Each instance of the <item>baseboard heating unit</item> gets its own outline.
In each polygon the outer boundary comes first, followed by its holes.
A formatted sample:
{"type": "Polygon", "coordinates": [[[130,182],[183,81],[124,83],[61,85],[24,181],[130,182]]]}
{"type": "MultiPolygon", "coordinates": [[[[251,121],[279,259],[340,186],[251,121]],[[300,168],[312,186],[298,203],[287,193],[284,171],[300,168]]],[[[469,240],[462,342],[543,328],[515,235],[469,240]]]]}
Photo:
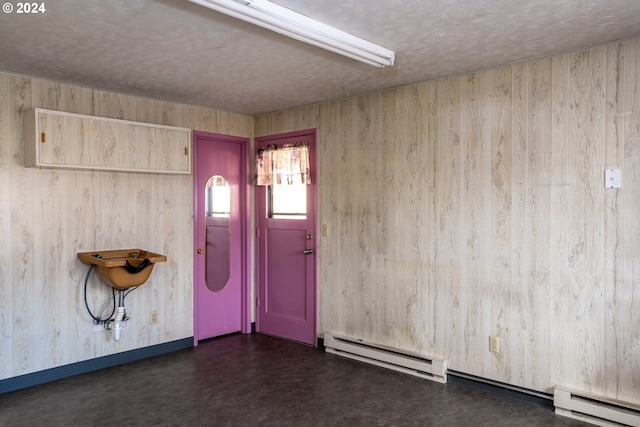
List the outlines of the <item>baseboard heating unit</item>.
{"type": "Polygon", "coordinates": [[[331,334],[324,334],[324,340],[325,350],[330,353],[386,368],[409,374],[441,383],[446,383],[447,379],[446,373],[447,367],[447,360],[427,358],[421,355],[366,342],[356,339],[338,336],[331,334]]]}
{"type": "Polygon", "coordinates": [[[556,414],[568,417],[599,426],[613,427],[626,426],[640,427],[640,406],[630,403],[608,398],[593,395],[557,385],[554,389],[554,404],[556,414]]]}

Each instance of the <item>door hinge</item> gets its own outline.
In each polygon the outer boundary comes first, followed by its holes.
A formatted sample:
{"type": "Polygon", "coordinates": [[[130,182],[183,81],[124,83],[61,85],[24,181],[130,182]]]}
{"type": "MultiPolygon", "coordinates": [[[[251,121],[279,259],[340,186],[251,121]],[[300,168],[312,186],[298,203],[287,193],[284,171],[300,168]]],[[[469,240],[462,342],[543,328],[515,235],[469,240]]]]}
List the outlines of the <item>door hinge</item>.
{"type": "Polygon", "coordinates": [[[260,307],[260,298],[258,298],[260,297],[256,298],[256,307],[260,307]]]}

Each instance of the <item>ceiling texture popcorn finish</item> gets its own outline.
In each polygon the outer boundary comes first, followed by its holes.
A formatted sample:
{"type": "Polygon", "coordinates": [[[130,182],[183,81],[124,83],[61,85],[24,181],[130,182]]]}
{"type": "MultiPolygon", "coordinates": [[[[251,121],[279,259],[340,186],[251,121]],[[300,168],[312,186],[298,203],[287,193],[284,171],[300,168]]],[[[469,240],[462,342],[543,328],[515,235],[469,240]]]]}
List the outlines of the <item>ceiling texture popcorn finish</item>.
{"type": "Polygon", "coordinates": [[[376,91],[422,81],[433,80],[640,36],[640,0],[532,0],[517,2],[510,0],[402,0],[345,2],[340,0],[274,0],[277,4],[396,52],[393,67],[377,68],[304,43],[183,0],[57,0],[45,2],[46,12],[33,14],[0,13],[0,70],[158,99],[248,114],[255,114],[376,91]]]}

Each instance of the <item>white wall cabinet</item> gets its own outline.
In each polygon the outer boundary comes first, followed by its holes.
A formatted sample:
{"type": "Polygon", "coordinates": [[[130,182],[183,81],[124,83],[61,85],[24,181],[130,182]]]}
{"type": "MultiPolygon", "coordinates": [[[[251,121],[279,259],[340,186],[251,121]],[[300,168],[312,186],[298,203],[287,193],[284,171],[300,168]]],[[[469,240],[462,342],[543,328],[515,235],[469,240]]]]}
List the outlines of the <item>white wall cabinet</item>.
{"type": "Polygon", "coordinates": [[[175,174],[191,174],[191,129],[82,115],[36,108],[24,112],[25,167],[36,167],[105,170],[175,174]]]}

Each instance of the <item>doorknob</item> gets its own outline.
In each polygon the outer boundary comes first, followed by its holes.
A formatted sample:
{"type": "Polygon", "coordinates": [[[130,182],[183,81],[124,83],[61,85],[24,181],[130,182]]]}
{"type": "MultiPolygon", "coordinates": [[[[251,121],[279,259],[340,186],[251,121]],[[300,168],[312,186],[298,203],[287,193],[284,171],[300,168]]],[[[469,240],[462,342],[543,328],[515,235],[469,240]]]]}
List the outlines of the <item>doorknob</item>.
{"type": "Polygon", "coordinates": [[[304,252],[304,254],[311,254],[313,253],[312,249],[305,249],[304,252]]]}
{"type": "Polygon", "coordinates": [[[198,254],[203,254],[203,252],[204,252],[202,248],[198,248],[197,251],[198,254]]]}

